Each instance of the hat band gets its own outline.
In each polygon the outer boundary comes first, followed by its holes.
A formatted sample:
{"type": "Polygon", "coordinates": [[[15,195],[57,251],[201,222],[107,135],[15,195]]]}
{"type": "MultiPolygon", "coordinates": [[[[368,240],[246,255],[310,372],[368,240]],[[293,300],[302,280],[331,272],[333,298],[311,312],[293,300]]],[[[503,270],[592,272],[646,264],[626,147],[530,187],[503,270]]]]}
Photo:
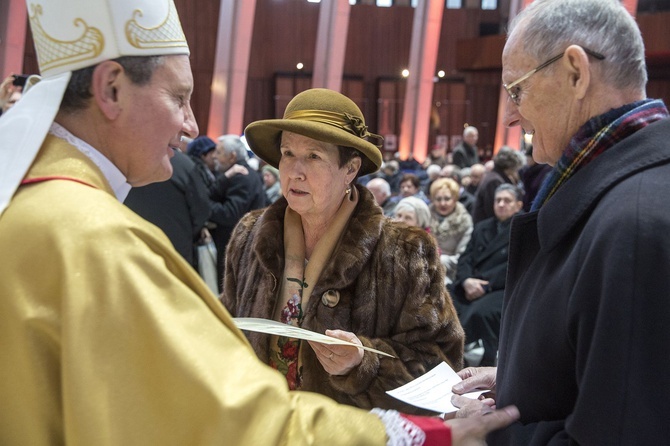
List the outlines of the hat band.
{"type": "Polygon", "coordinates": [[[302,120],[323,123],[338,128],[367,141],[379,148],[383,141],[383,137],[369,132],[368,128],[360,117],[354,116],[347,113],[341,113],[322,110],[299,110],[284,114],[284,119],[293,120],[302,120]],[[370,137],[378,139],[380,143],[376,144],[368,140],[370,137]]]}

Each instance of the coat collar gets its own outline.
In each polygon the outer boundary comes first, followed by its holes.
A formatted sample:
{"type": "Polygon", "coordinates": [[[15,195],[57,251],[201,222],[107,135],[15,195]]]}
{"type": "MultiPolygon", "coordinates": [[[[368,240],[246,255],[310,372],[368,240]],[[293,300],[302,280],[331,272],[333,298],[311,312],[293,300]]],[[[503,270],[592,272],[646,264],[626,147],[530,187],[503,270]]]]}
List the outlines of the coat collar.
{"type": "Polygon", "coordinates": [[[52,135],[47,135],[42,147],[29,171],[24,178],[28,180],[42,177],[63,176],[75,179],[99,189],[103,190],[112,195],[115,195],[113,189],[98,166],[89,158],[73,146],[61,139],[52,135]]]}
{"type": "MultiPolygon", "coordinates": [[[[374,202],[374,198],[367,188],[356,185],[359,195],[359,202],[350,219],[344,231],[340,244],[336,247],[331,260],[324,269],[315,290],[340,289],[350,284],[356,279],[371,256],[381,234],[383,225],[386,220],[380,207],[374,202]]],[[[263,267],[277,275],[282,275],[284,260],[283,231],[284,223],[284,215],[287,204],[286,199],[282,197],[266,209],[257,221],[257,234],[252,242],[251,246],[263,267]]]]}
{"type": "Polygon", "coordinates": [[[670,119],[662,119],[640,130],[609,149],[578,172],[558,190],[540,210],[538,214],[538,234],[542,250],[549,251],[556,247],[579,223],[597,204],[604,195],[621,181],[643,170],[670,162],[670,147],[663,135],[670,134],[670,119]]]}

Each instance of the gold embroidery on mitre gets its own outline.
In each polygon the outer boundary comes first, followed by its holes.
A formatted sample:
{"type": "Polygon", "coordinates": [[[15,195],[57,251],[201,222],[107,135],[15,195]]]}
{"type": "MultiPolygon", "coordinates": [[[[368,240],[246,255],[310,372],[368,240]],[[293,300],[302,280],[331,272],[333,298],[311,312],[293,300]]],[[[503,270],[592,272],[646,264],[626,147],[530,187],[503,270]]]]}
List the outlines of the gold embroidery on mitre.
{"type": "Polygon", "coordinates": [[[65,41],[56,39],[48,35],[40,23],[40,17],[43,13],[41,4],[31,4],[31,9],[30,22],[40,68],[42,72],[54,68],[95,58],[100,55],[104,47],[104,37],[99,29],[93,27],[89,27],[83,19],[77,17],[73,22],[76,27],[83,27],[83,34],[78,39],[70,41],[65,41]]]}
{"type": "Polygon", "coordinates": [[[125,28],[126,38],[131,45],[137,48],[143,49],[152,48],[187,47],[186,39],[182,29],[176,9],[173,2],[168,0],[169,8],[168,14],[165,20],[157,26],[152,28],[148,28],[141,26],[136,19],[143,16],[142,10],[136,9],[133,13],[133,19],[127,22],[125,28]]]}

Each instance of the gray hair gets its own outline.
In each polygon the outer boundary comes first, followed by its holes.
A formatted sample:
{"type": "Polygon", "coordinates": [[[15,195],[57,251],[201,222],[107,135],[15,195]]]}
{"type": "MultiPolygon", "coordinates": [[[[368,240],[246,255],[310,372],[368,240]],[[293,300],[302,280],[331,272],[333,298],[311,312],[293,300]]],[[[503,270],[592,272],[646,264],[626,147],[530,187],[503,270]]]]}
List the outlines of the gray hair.
{"type": "Polygon", "coordinates": [[[239,136],[234,134],[229,134],[218,137],[218,141],[222,146],[225,153],[229,153],[233,152],[236,156],[238,161],[246,161],[248,158],[248,154],[246,146],[239,136]]]}
{"type": "Polygon", "coordinates": [[[391,191],[389,183],[384,179],[380,177],[370,179],[366,185],[369,189],[372,188],[376,188],[383,193],[387,197],[391,196],[391,191]]]}
{"type": "Polygon", "coordinates": [[[606,59],[597,63],[602,64],[602,78],[608,84],[620,89],[634,88],[644,90],[647,80],[644,45],[640,31],[635,21],[618,0],[535,0],[514,18],[510,25],[508,35],[512,35],[519,25],[523,39],[524,51],[540,63],[564,51],[570,45],[575,44],[604,55],[606,59]]]}
{"type": "Polygon", "coordinates": [[[472,126],[468,126],[464,128],[463,135],[464,136],[471,134],[477,133],[478,135],[478,130],[476,127],[472,126]]]}
{"type": "MultiPolygon", "coordinates": [[[[66,112],[73,112],[84,109],[87,105],[90,98],[92,98],[91,87],[93,72],[98,65],[92,66],[80,69],[73,72],[61,102],[60,109],[66,112]]],[[[112,60],[121,65],[124,69],[125,73],[134,84],[139,85],[146,85],[150,80],[155,70],[164,63],[164,56],[124,56],[112,60]]]]}
{"type": "Polygon", "coordinates": [[[505,171],[512,169],[517,170],[524,166],[524,162],[517,151],[507,146],[502,146],[494,157],[493,159],[495,167],[505,171]]]}
{"type": "Polygon", "coordinates": [[[522,189],[512,184],[508,183],[504,183],[500,185],[495,189],[494,196],[495,196],[500,192],[507,191],[513,194],[517,201],[523,201],[524,193],[522,189]]]}
{"type": "Polygon", "coordinates": [[[425,229],[430,225],[431,215],[428,205],[421,199],[416,197],[410,196],[411,197],[406,197],[400,200],[394,209],[394,216],[399,211],[404,209],[413,211],[416,216],[417,223],[420,227],[425,229]]]}

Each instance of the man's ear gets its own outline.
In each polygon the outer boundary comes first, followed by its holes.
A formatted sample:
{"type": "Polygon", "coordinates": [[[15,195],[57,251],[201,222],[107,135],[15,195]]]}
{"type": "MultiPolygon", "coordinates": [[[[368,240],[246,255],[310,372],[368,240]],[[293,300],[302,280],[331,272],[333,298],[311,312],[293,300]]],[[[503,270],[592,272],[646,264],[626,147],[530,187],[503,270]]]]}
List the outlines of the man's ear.
{"type": "Polygon", "coordinates": [[[122,66],[116,62],[109,60],[101,63],[95,68],[92,76],[91,87],[91,92],[94,100],[100,110],[108,119],[113,120],[117,118],[122,108],[119,102],[119,89],[122,85],[123,73],[124,71],[122,66]]]}
{"type": "Polygon", "coordinates": [[[587,92],[591,82],[590,78],[592,74],[590,70],[591,66],[588,55],[579,45],[570,45],[565,51],[566,56],[564,59],[568,69],[568,77],[569,87],[572,89],[574,97],[579,100],[583,99],[587,92]]]}

